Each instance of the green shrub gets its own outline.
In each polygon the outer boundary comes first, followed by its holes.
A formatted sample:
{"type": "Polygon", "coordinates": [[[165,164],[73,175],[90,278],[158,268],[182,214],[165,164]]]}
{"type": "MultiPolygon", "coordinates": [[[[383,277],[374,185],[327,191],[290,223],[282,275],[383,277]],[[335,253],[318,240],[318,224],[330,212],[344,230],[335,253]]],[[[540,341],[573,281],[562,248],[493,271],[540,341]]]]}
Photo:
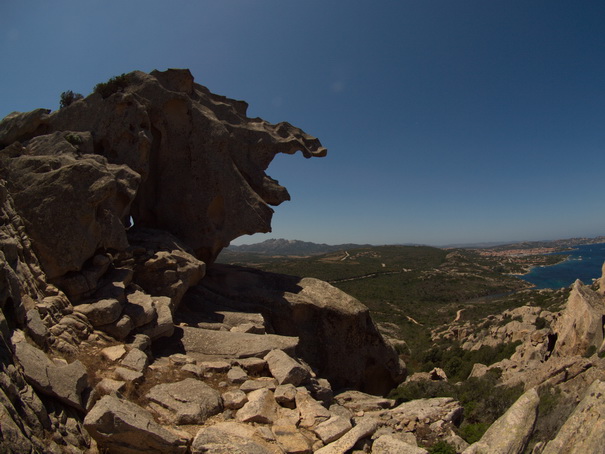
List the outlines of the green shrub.
{"type": "Polygon", "coordinates": [[[543,389],[539,393],[540,400],[538,410],[541,417],[551,414],[557,407],[561,399],[561,390],[557,388],[543,389]]]}
{"type": "Polygon", "coordinates": [[[461,437],[470,444],[474,443],[480,440],[483,435],[487,430],[491,424],[479,422],[479,423],[463,424],[459,430],[461,437]]]}
{"type": "Polygon", "coordinates": [[[67,142],[76,147],[82,144],[83,140],[81,136],[77,134],[71,133],[67,133],[64,138],[67,142]]]}
{"type": "Polygon", "coordinates": [[[62,108],[66,107],[70,105],[74,102],[80,99],[83,99],[83,95],[74,92],[70,90],[67,91],[63,92],[62,92],[60,96],[60,108],[62,108]]]}
{"type": "Polygon", "coordinates": [[[539,317],[538,317],[535,322],[535,325],[537,329],[542,329],[547,327],[548,326],[549,326],[548,322],[545,318],[539,317]]]}
{"type": "Polygon", "coordinates": [[[597,350],[597,347],[594,345],[590,345],[584,355],[584,357],[589,358],[595,354],[597,350]]]}
{"type": "Polygon", "coordinates": [[[427,449],[429,453],[430,454],[457,454],[457,451],[455,447],[448,443],[444,441],[439,441],[436,443],[431,447],[427,449]]]}
{"type": "Polygon", "coordinates": [[[389,398],[404,402],[423,398],[444,397],[452,397],[455,393],[454,387],[450,383],[443,381],[422,380],[405,383],[401,385],[389,394],[389,398]]]}
{"type": "Polygon", "coordinates": [[[94,88],[94,92],[100,94],[103,99],[107,98],[113,94],[122,91],[127,87],[129,83],[128,79],[128,75],[123,73],[122,75],[112,77],[106,82],[97,84],[94,88]]]}

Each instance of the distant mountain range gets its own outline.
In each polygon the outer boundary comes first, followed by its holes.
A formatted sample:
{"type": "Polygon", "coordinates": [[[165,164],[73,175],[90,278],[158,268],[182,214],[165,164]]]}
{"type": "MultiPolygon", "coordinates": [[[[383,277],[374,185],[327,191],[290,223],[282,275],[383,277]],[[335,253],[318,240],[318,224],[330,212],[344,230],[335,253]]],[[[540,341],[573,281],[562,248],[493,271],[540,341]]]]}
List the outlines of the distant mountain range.
{"type": "Polygon", "coordinates": [[[305,256],[322,254],[332,252],[369,246],[370,245],[350,244],[330,245],[321,243],[321,244],[296,240],[276,239],[269,239],[260,243],[236,246],[230,246],[224,251],[239,253],[251,253],[271,255],[281,255],[285,256],[296,255],[305,256]]]}
{"type": "MultiPolygon", "coordinates": [[[[223,253],[247,253],[280,256],[306,256],[323,254],[332,252],[372,246],[368,244],[359,244],[349,243],[336,245],[332,245],[295,240],[277,239],[269,239],[260,243],[236,246],[232,245],[223,251],[223,253]]],[[[442,248],[483,248],[506,249],[517,248],[522,249],[544,247],[566,248],[584,244],[605,243],[605,237],[602,236],[594,238],[578,238],[544,241],[538,241],[510,243],[499,242],[487,243],[462,244],[446,246],[442,246],[442,248]]]]}

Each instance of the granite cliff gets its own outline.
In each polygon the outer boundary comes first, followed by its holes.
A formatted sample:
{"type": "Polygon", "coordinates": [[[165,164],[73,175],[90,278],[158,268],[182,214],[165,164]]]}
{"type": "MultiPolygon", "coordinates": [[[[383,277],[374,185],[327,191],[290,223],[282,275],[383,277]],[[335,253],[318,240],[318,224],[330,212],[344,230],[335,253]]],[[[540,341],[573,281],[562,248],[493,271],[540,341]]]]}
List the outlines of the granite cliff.
{"type": "Polygon", "coordinates": [[[287,123],[272,124],[246,115],[246,103],[210,93],[185,70],[128,73],[97,86],[94,93],[53,112],[44,109],[8,115],[0,124],[0,316],[2,363],[0,367],[1,447],[6,452],[216,452],[234,445],[246,452],[309,452],[338,443],[351,444],[376,429],[374,420],[354,422],[353,414],[332,395],[347,388],[383,395],[405,378],[405,367],[392,346],[382,338],[362,304],[325,282],[212,264],[220,251],[239,235],[270,231],[272,207],[290,198],[286,190],[264,172],[276,154],[301,152],[307,158],[327,155],[319,140],[287,123]]]}

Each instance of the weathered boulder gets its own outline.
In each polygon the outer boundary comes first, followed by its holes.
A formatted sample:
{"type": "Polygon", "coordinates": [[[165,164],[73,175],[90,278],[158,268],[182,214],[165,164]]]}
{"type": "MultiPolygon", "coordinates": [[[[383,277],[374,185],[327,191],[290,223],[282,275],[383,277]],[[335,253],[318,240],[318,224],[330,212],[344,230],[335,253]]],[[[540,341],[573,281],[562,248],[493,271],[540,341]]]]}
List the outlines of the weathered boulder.
{"type": "Polygon", "coordinates": [[[215,264],[207,270],[207,276],[185,298],[185,305],[194,312],[196,305],[208,307],[213,302],[223,307],[229,305],[241,311],[263,314],[277,334],[300,337],[297,355],[310,365],[322,377],[326,377],[335,389],[349,388],[358,389],[373,394],[385,394],[405,378],[405,367],[392,347],[386,343],[371,320],[368,309],[357,300],[323,281],[264,272],[246,268],[215,264]]]}
{"type": "Polygon", "coordinates": [[[178,307],[183,296],[188,289],[199,282],[205,274],[205,264],[194,257],[190,251],[175,237],[167,232],[159,230],[141,228],[137,226],[128,230],[128,239],[132,247],[134,258],[134,282],[145,290],[149,294],[170,297],[173,310],[178,307]]]}
{"type": "Polygon", "coordinates": [[[350,419],[346,417],[337,415],[334,415],[327,420],[320,423],[315,427],[313,428],[313,432],[321,439],[323,443],[328,444],[338,439],[350,430],[352,426],[350,419]]]}
{"type": "Polygon", "coordinates": [[[215,425],[201,428],[195,437],[191,446],[191,450],[192,454],[212,453],[215,454],[274,454],[268,447],[258,440],[254,440],[253,430],[246,425],[235,423],[220,423],[215,425]]]}
{"type": "Polygon", "coordinates": [[[222,398],[218,392],[200,380],[190,378],[174,383],[161,384],[155,386],[146,394],[146,398],[167,410],[169,415],[169,420],[176,424],[202,424],[207,418],[220,412],[223,408],[222,398]]]}
{"type": "Polygon", "coordinates": [[[169,431],[157,423],[149,412],[134,403],[111,395],[107,395],[100,399],[85,417],[84,422],[85,427],[101,448],[109,452],[135,454],[155,453],[159,454],[170,453],[186,453],[189,440],[180,437],[169,431]]]}
{"type": "Polygon", "coordinates": [[[142,373],[146,370],[149,363],[149,358],[146,353],[141,350],[137,348],[132,348],[124,358],[120,361],[120,365],[128,368],[135,371],[142,373]]]}
{"type": "Polygon", "coordinates": [[[460,422],[463,414],[463,408],[459,402],[449,397],[437,398],[418,399],[403,403],[396,407],[388,410],[388,414],[392,416],[393,419],[400,420],[404,418],[411,420],[418,420],[425,421],[428,425],[438,421],[442,421],[456,424],[460,422]]]}
{"type": "Polygon", "coordinates": [[[428,454],[428,451],[422,448],[409,444],[402,440],[392,435],[383,435],[374,440],[372,447],[372,454],[428,454]]]}
{"type": "Polygon", "coordinates": [[[227,378],[230,383],[237,384],[242,384],[247,381],[248,377],[247,373],[239,366],[233,366],[227,374],[227,378]]]}
{"type": "Polygon", "coordinates": [[[396,401],[394,400],[371,395],[358,391],[346,391],[339,394],[334,397],[335,401],[340,405],[354,412],[364,411],[377,411],[394,407],[396,401]]]}
{"type": "Polygon", "coordinates": [[[291,384],[298,387],[310,378],[310,373],[304,366],[284,352],[280,350],[273,350],[264,357],[264,359],[267,363],[272,376],[275,377],[280,385],[291,384]]]}
{"type": "Polygon", "coordinates": [[[358,441],[364,438],[369,437],[376,431],[379,425],[379,420],[372,418],[365,417],[360,419],[354,427],[349,431],[337,440],[323,447],[316,451],[316,454],[343,454],[350,450],[358,441]]]}
{"type": "Polygon", "coordinates": [[[119,319],[122,312],[122,305],[117,299],[104,299],[98,301],[77,305],[74,310],[81,313],[86,316],[86,317],[94,327],[97,327],[115,322],[119,319]]]}
{"type": "Polygon", "coordinates": [[[128,213],[139,183],[139,176],[126,166],[109,164],[104,157],[96,155],[78,155],[77,149],[66,140],[67,133],[57,133],[40,148],[36,142],[44,140],[46,136],[36,137],[17,153],[0,150],[0,177],[7,179],[8,190],[12,194],[16,209],[24,221],[27,232],[33,240],[33,247],[49,279],[58,277],[70,271],[78,271],[87,259],[92,257],[97,249],[123,249],[128,245],[123,220],[128,213]],[[71,147],[71,153],[64,152],[66,147],[71,147]]]}
{"type": "Polygon", "coordinates": [[[248,395],[248,402],[236,413],[236,419],[241,422],[252,422],[268,424],[274,422],[277,418],[277,404],[275,400],[273,392],[266,388],[262,388],[251,392],[248,395]]]}
{"type": "Polygon", "coordinates": [[[605,304],[602,297],[578,280],[574,283],[564,311],[553,327],[553,331],[557,334],[557,340],[551,356],[561,356],[584,355],[592,345],[597,350],[603,342],[603,319],[605,315],[605,304]]]}
{"type": "Polygon", "coordinates": [[[157,315],[154,305],[154,298],[148,294],[137,290],[134,292],[127,295],[127,301],[124,307],[123,314],[129,317],[132,322],[134,328],[138,328],[142,326],[153,322],[157,315]]]}
{"type": "Polygon", "coordinates": [[[276,425],[271,428],[277,443],[284,452],[290,454],[312,454],[312,442],[301,433],[300,432],[295,425],[276,425]]]}
{"type": "Polygon", "coordinates": [[[13,112],[5,117],[0,123],[0,148],[7,146],[18,140],[22,141],[27,140],[32,137],[46,125],[48,121],[48,115],[51,111],[47,109],[36,109],[32,111],[24,113],[20,112],[13,112]]]}
{"type": "Polygon", "coordinates": [[[143,181],[131,213],[136,226],[164,229],[175,235],[193,249],[199,258],[209,264],[231,240],[244,234],[270,231],[270,222],[273,211],[268,205],[277,205],[290,198],[288,192],[264,172],[277,153],[292,154],[299,150],[307,157],[326,155],[326,150],[319,141],[287,123],[271,124],[260,119],[246,117],[247,103],[210,93],[205,87],[195,84],[189,71],[172,69],[163,72],[155,71],[149,74],[136,71],[126,75],[127,87],[104,98],[97,93],[52,114],[48,120],[50,130],[94,131],[96,151],[114,163],[127,165],[142,176],[143,181]]]}
{"type": "Polygon", "coordinates": [[[295,398],[296,406],[297,409],[300,413],[300,427],[313,428],[319,424],[327,420],[332,416],[331,412],[314,399],[312,397],[304,388],[298,388],[295,398]]]}
{"type": "Polygon", "coordinates": [[[60,366],[56,365],[47,357],[45,353],[27,342],[22,333],[16,330],[11,339],[13,346],[15,357],[22,367],[27,381],[37,390],[43,393],[57,398],[64,403],[80,410],[84,410],[82,399],[82,394],[88,384],[87,371],[81,362],[77,360],[68,365],[60,366]]]}
{"type": "Polygon", "coordinates": [[[605,393],[605,383],[597,379],[587,390],[585,396],[562,426],[555,438],[547,443],[541,454],[557,454],[562,453],[573,454],[602,452],[605,442],[605,403],[602,398],[605,393]]]}
{"type": "Polygon", "coordinates": [[[265,388],[275,391],[278,387],[277,380],[272,377],[261,377],[254,379],[249,379],[243,382],[240,386],[240,390],[247,393],[258,389],[265,388]]]}
{"type": "Polygon", "coordinates": [[[492,424],[479,441],[471,445],[462,454],[519,454],[523,452],[532,433],[536,421],[539,402],[539,396],[534,387],[524,393],[501,417],[492,424]]]}
{"type": "Polygon", "coordinates": [[[138,328],[137,331],[141,334],[148,335],[152,341],[162,337],[169,337],[173,335],[174,331],[174,327],[172,306],[170,298],[162,296],[158,296],[156,297],[152,297],[152,303],[153,309],[156,315],[152,321],[138,328]]]}
{"type": "Polygon", "coordinates": [[[248,402],[247,396],[245,392],[241,390],[236,390],[234,391],[228,391],[222,395],[223,403],[224,407],[228,409],[235,410],[242,408],[244,404],[248,402]]]}
{"type": "Polygon", "coordinates": [[[289,408],[293,408],[296,406],[295,402],[295,398],[297,393],[297,389],[291,384],[277,386],[274,392],[275,398],[277,403],[284,407],[289,408]]]}

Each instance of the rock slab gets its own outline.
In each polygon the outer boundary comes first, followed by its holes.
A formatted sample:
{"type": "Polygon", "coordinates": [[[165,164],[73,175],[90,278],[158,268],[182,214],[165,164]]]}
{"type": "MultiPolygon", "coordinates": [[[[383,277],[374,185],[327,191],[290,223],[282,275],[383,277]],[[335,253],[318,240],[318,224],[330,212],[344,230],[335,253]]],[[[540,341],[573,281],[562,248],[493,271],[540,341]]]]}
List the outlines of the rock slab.
{"type": "Polygon", "coordinates": [[[154,421],[151,413],[136,404],[114,396],[108,395],[99,400],[84,419],[84,426],[102,449],[112,452],[129,454],[170,453],[186,453],[189,440],[180,437],[169,431],[154,421]]]}

